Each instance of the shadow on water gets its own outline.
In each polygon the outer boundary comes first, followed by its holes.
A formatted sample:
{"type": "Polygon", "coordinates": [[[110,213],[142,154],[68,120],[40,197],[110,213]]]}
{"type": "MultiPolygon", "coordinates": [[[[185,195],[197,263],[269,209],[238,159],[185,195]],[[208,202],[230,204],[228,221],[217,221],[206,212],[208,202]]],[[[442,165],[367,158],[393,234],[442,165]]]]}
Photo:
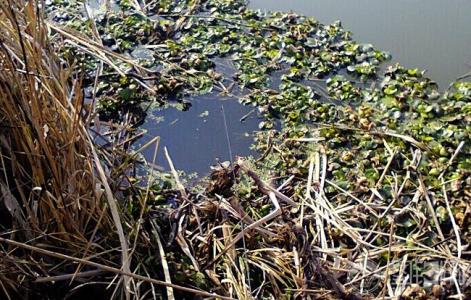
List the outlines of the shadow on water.
{"type": "MultiPolygon", "coordinates": [[[[259,120],[255,108],[240,104],[237,99],[233,98],[222,97],[215,94],[202,95],[189,98],[191,106],[186,112],[171,106],[164,109],[151,111],[141,128],[147,131],[144,137],[139,140],[135,147],[142,146],[156,136],[160,136],[160,147],[155,164],[160,167],[168,170],[168,164],[164,155],[163,147],[167,147],[176,169],[183,170],[188,173],[196,172],[200,176],[206,175],[210,170],[210,166],[217,162],[230,160],[229,148],[226,133],[228,133],[231,146],[232,155],[246,156],[256,154],[250,148],[253,141],[253,132],[258,129],[259,120]],[[223,107],[227,125],[227,132],[225,125],[222,107],[223,107]],[[239,120],[246,115],[245,121],[239,120]]],[[[143,156],[151,162],[155,148],[151,146],[143,151],[143,156]]]]}

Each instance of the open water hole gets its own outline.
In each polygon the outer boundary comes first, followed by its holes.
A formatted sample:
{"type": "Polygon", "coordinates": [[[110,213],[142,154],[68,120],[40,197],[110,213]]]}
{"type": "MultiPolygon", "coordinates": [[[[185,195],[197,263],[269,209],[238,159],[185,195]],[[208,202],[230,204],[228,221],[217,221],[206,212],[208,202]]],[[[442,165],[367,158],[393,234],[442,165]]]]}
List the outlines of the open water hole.
{"type": "MultiPolygon", "coordinates": [[[[168,164],[162,148],[166,146],[176,168],[189,173],[196,173],[200,176],[205,175],[217,161],[228,161],[236,155],[245,156],[256,154],[250,147],[253,142],[253,131],[258,129],[259,120],[255,108],[240,104],[236,98],[229,98],[221,97],[216,94],[210,94],[202,96],[195,96],[190,98],[191,106],[186,112],[172,107],[151,112],[141,127],[147,131],[143,138],[138,142],[141,146],[156,136],[160,136],[160,145],[155,164],[168,170],[168,164]],[[247,116],[243,122],[239,120],[245,116],[247,116]]],[[[152,161],[155,148],[151,146],[144,150],[143,154],[148,161],[152,161]]]]}

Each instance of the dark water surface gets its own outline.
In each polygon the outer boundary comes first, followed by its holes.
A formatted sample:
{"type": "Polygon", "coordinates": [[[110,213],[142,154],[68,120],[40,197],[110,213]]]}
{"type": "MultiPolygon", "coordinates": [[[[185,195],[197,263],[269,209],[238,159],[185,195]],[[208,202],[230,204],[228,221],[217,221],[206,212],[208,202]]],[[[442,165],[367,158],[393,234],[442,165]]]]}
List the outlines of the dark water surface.
{"type": "Polygon", "coordinates": [[[250,0],[250,7],[255,9],[279,11],[291,11],[314,17],[325,25],[339,19],[345,28],[353,32],[353,38],[362,43],[370,43],[381,49],[391,53],[394,60],[409,68],[428,69],[428,76],[439,83],[441,89],[445,88],[458,77],[469,71],[471,62],[471,0],[452,0],[448,1],[440,0],[291,0],[287,1],[273,0],[250,0]]]}
{"type": "MultiPolygon", "coordinates": [[[[182,111],[175,108],[170,108],[160,111],[151,112],[142,128],[147,130],[145,137],[140,140],[139,144],[144,144],[156,136],[160,136],[161,140],[156,164],[168,170],[168,165],[163,152],[163,146],[167,147],[176,169],[183,170],[189,173],[197,172],[200,176],[205,175],[209,172],[210,166],[215,164],[217,160],[227,162],[230,158],[224,118],[221,107],[223,107],[233,156],[237,155],[244,156],[254,154],[250,147],[253,141],[252,132],[258,128],[259,121],[256,112],[253,107],[244,106],[234,98],[222,98],[214,94],[188,98],[192,105],[188,111],[182,111]],[[248,113],[249,115],[243,123],[239,120],[248,113]]],[[[151,145],[143,154],[148,161],[152,160],[154,149],[151,145]]]]}

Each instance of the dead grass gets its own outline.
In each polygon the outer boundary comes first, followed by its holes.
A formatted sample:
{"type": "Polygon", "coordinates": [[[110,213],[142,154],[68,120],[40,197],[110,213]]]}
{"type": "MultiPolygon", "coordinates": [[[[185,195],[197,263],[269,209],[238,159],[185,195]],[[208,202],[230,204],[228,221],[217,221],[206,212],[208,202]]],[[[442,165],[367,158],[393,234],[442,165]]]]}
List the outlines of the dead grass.
{"type": "MultiPolygon", "coordinates": [[[[79,79],[73,77],[69,70],[63,65],[48,45],[48,32],[34,1],[5,1],[0,1],[0,81],[1,157],[2,176],[0,180],[2,201],[9,214],[10,232],[3,234],[9,238],[26,243],[40,244],[52,250],[62,249],[71,255],[83,257],[103,251],[96,233],[109,232],[113,236],[117,222],[111,218],[102,189],[107,186],[106,177],[99,173],[98,162],[93,155],[95,150],[88,137],[87,126],[82,120],[84,100],[79,79]]],[[[31,266],[30,270],[7,274],[7,282],[20,282],[36,271],[38,277],[49,276],[52,261],[43,265],[31,266]]],[[[17,255],[28,257],[34,262],[36,255],[16,251],[11,247],[4,249],[3,255],[9,252],[11,261],[17,255]]],[[[60,269],[73,269],[66,262],[60,269]]]]}
{"type": "MultiPolygon", "coordinates": [[[[215,285],[221,286],[225,294],[242,300],[269,294],[278,299],[290,295],[295,298],[311,296],[322,299],[439,299],[446,296],[455,299],[467,299],[465,290],[469,283],[470,261],[463,257],[463,243],[460,229],[455,220],[447,193],[447,184],[443,181],[443,191],[431,191],[424,183],[423,176],[415,171],[423,154],[420,149],[412,147],[414,153],[410,168],[402,182],[396,182],[393,199],[386,205],[379,205],[381,195],[373,189],[359,198],[338,186],[327,178],[328,159],[320,145],[305,163],[309,166],[308,178],[261,179],[253,165],[241,160],[237,163],[242,181],[253,180],[251,196],[240,197],[236,194],[226,197],[201,196],[194,204],[196,209],[187,210],[184,225],[186,238],[193,247],[193,252],[187,254],[195,257],[197,267],[205,272],[215,285]],[[443,200],[449,213],[451,226],[444,226],[439,221],[432,203],[443,200]],[[405,215],[410,216],[419,223],[409,235],[404,235],[404,225],[398,220],[405,215]],[[406,194],[411,195],[412,199],[405,207],[396,203],[406,194]],[[333,186],[337,192],[325,193],[326,186],[333,186]],[[261,208],[268,206],[271,213],[260,214],[261,208]],[[194,211],[201,217],[197,223],[194,211]],[[374,224],[367,228],[361,224],[374,224]],[[434,245],[428,241],[431,235],[434,245]],[[349,201],[338,201],[339,197],[349,201]]],[[[381,188],[384,178],[394,176],[390,161],[402,159],[399,153],[392,151],[390,160],[382,167],[383,174],[375,185],[381,188]]],[[[240,183],[233,190],[241,189],[240,183]]]]}

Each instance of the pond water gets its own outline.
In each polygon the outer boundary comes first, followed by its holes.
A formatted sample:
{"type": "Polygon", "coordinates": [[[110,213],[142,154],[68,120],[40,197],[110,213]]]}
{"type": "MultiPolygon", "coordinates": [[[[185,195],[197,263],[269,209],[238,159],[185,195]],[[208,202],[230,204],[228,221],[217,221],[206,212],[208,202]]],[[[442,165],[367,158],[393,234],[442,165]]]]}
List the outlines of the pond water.
{"type": "Polygon", "coordinates": [[[428,70],[428,76],[439,83],[440,87],[444,89],[457,78],[470,70],[471,60],[471,0],[454,0],[450,1],[436,0],[294,0],[287,1],[273,0],[250,0],[250,6],[255,9],[279,11],[293,11],[297,13],[314,17],[324,24],[331,23],[336,20],[340,20],[345,28],[353,32],[353,39],[363,43],[370,43],[381,49],[391,53],[394,61],[399,62],[406,67],[424,69],[428,70]]]}
{"type": "MultiPolygon", "coordinates": [[[[232,155],[248,156],[254,154],[250,147],[253,141],[252,132],[258,128],[258,120],[256,110],[252,107],[244,106],[235,98],[221,97],[216,94],[209,94],[204,96],[190,97],[191,106],[186,112],[175,108],[168,108],[163,110],[151,112],[142,127],[148,132],[138,143],[142,145],[156,136],[160,136],[160,149],[157,156],[156,165],[168,170],[168,164],[164,156],[163,147],[167,147],[176,169],[183,170],[188,173],[196,172],[200,176],[205,175],[217,161],[226,161],[230,160],[228,141],[226,133],[226,123],[232,155]],[[239,120],[245,116],[244,121],[239,120]]],[[[154,147],[150,146],[142,153],[148,161],[152,161],[154,147]]]]}

